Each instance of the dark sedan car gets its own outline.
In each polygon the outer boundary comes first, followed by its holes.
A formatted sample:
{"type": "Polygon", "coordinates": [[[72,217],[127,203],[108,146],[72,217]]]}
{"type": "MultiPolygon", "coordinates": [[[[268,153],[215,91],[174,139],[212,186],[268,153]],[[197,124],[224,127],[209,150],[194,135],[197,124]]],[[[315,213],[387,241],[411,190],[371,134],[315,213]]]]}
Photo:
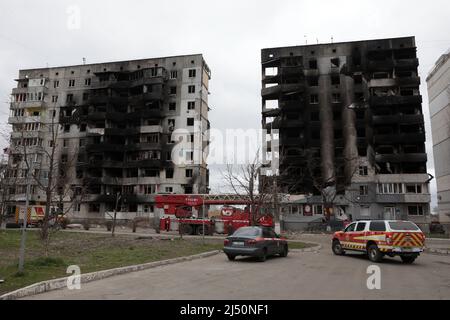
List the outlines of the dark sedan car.
{"type": "Polygon", "coordinates": [[[267,257],[278,254],[283,257],[286,257],[288,253],[288,245],[287,241],[276,234],[272,228],[256,226],[251,227],[242,227],[237,230],[231,235],[225,239],[223,249],[229,260],[234,260],[236,256],[250,256],[257,257],[261,261],[265,261],[267,257]]]}

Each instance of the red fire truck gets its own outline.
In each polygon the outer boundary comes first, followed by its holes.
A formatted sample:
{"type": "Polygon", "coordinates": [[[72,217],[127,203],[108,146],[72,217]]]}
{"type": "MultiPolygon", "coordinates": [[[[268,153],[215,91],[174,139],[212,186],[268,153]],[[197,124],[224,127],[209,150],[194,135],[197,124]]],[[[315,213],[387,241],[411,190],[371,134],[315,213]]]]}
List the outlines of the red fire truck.
{"type": "Polygon", "coordinates": [[[271,214],[262,214],[263,209],[255,208],[252,213],[250,209],[251,202],[247,196],[231,195],[191,194],[169,194],[165,195],[156,195],[155,200],[156,213],[155,215],[157,232],[164,231],[180,231],[184,234],[212,235],[213,233],[226,234],[230,234],[240,227],[252,225],[252,221],[259,225],[273,227],[274,223],[273,218],[271,214]],[[211,205],[221,205],[220,214],[210,218],[207,213],[208,209],[211,205]],[[236,205],[245,206],[244,209],[237,208],[236,205]],[[202,213],[200,218],[198,213],[202,213]]]}

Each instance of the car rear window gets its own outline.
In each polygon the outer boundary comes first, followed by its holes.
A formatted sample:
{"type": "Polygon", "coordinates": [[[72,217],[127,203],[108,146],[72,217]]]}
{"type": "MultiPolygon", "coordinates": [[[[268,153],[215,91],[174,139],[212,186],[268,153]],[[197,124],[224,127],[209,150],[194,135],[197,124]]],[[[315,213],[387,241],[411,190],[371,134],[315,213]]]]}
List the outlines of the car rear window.
{"type": "Polygon", "coordinates": [[[420,229],[414,223],[407,221],[399,221],[397,222],[388,222],[390,227],[392,230],[401,231],[416,231],[420,229]]]}
{"type": "Polygon", "coordinates": [[[233,235],[234,236],[250,237],[259,236],[260,234],[260,229],[258,228],[246,227],[242,227],[235,231],[233,235]]]}
{"type": "Polygon", "coordinates": [[[370,223],[369,230],[372,231],[386,231],[385,221],[371,221],[370,223]]]}

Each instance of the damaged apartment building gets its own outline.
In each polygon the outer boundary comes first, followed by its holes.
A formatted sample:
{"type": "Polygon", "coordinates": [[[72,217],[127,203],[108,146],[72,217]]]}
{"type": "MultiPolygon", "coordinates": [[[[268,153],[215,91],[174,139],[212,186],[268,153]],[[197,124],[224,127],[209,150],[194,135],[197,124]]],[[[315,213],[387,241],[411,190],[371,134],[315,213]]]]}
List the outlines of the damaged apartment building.
{"type": "Polygon", "coordinates": [[[262,127],[267,130],[268,161],[278,156],[279,166],[277,181],[281,192],[293,195],[306,195],[284,203],[281,209],[286,228],[303,228],[309,223],[324,218],[324,199],[327,203],[327,213],[340,219],[409,219],[421,223],[429,212],[430,193],[425,144],[424,120],[422,112],[422,97],[419,91],[418,61],[414,37],[399,38],[262,49],[262,127]],[[279,154],[272,154],[271,145],[279,144],[279,154]]]}
{"type": "Polygon", "coordinates": [[[209,193],[209,174],[204,155],[208,144],[208,84],[211,76],[210,71],[201,54],[189,55],[60,67],[20,70],[17,88],[13,88],[9,122],[12,126],[8,176],[10,183],[8,204],[11,210],[25,203],[26,183],[30,181],[30,205],[45,205],[46,197],[36,178],[27,177],[28,167],[24,163],[24,147],[32,160],[32,170],[44,185],[48,179],[51,162],[48,155],[55,150],[54,162],[58,164],[57,180],[65,177],[62,186],[70,186],[69,192],[56,189],[54,198],[64,198],[64,205],[51,203],[76,218],[104,218],[117,207],[120,218],[133,218],[137,216],[149,216],[153,211],[154,193],[209,193]],[[51,133],[52,127],[58,128],[57,135],[51,133]],[[174,153],[182,160],[173,162],[174,153]]]}

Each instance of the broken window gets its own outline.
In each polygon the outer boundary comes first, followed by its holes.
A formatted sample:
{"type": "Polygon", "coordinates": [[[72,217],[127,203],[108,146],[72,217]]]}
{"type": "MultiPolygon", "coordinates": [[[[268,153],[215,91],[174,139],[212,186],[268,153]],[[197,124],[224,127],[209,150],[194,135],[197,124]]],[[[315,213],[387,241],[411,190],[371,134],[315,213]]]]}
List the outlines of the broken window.
{"type": "Polygon", "coordinates": [[[196,69],[190,69],[189,72],[189,78],[195,78],[196,76],[196,69]]]}
{"type": "Polygon", "coordinates": [[[319,82],[318,77],[312,77],[308,78],[308,85],[311,86],[318,86],[319,84],[319,82]]]}
{"type": "Polygon", "coordinates": [[[174,169],[170,168],[171,169],[166,169],[165,172],[166,179],[172,179],[174,175],[174,169]]]}
{"type": "Polygon", "coordinates": [[[76,80],[72,79],[70,80],[69,81],[69,87],[74,87],[75,85],[75,81],[76,80]]]}
{"type": "Polygon", "coordinates": [[[334,85],[339,85],[340,83],[340,77],[338,76],[332,76],[331,79],[331,84],[334,85]]]}
{"type": "Polygon", "coordinates": [[[338,68],[340,64],[340,59],[338,58],[332,58],[330,59],[331,65],[331,67],[334,68],[338,68]]]}
{"type": "Polygon", "coordinates": [[[363,185],[359,186],[359,194],[363,196],[366,195],[368,195],[368,186],[366,185],[363,185]]]}
{"type": "Polygon", "coordinates": [[[188,88],[188,93],[195,93],[195,85],[189,85],[188,88]]]}
{"type": "Polygon", "coordinates": [[[193,169],[186,169],[185,174],[185,176],[189,178],[193,177],[193,169]]]}
{"type": "Polygon", "coordinates": [[[169,110],[173,111],[176,110],[176,102],[170,102],[169,105],[169,110]]]}
{"type": "Polygon", "coordinates": [[[313,59],[315,60],[310,60],[309,63],[309,68],[312,69],[317,69],[318,65],[317,64],[317,60],[313,59]]]}
{"type": "Polygon", "coordinates": [[[190,110],[196,109],[195,108],[195,101],[188,101],[187,105],[187,109],[190,110]]]}
{"type": "Polygon", "coordinates": [[[91,84],[91,78],[86,78],[85,80],[85,84],[86,86],[90,86],[91,84]]]}
{"type": "Polygon", "coordinates": [[[310,104],[318,104],[319,102],[319,98],[317,94],[313,94],[311,95],[310,96],[310,104]]]}
{"type": "Polygon", "coordinates": [[[170,79],[177,79],[177,72],[176,70],[172,70],[171,72],[170,70],[170,79]]]}
{"type": "Polygon", "coordinates": [[[187,118],[187,126],[193,126],[194,124],[194,118],[187,118]]]}
{"type": "Polygon", "coordinates": [[[175,95],[176,93],[176,86],[171,86],[170,89],[170,93],[171,95],[175,95]]]}
{"type": "Polygon", "coordinates": [[[58,88],[59,86],[59,80],[55,80],[54,83],[54,88],[58,88]]]}
{"type": "Polygon", "coordinates": [[[318,121],[320,120],[319,116],[319,112],[311,112],[310,117],[311,121],[318,121]]]}
{"type": "Polygon", "coordinates": [[[276,67],[267,67],[269,68],[265,68],[265,76],[276,76],[278,73],[278,68],[276,67]]]}
{"type": "Polygon", "coordinates": [[[333,93],[332,96],[332,103],[339,103],[341,102],[341,98],[339,93],[333,93]]]}

